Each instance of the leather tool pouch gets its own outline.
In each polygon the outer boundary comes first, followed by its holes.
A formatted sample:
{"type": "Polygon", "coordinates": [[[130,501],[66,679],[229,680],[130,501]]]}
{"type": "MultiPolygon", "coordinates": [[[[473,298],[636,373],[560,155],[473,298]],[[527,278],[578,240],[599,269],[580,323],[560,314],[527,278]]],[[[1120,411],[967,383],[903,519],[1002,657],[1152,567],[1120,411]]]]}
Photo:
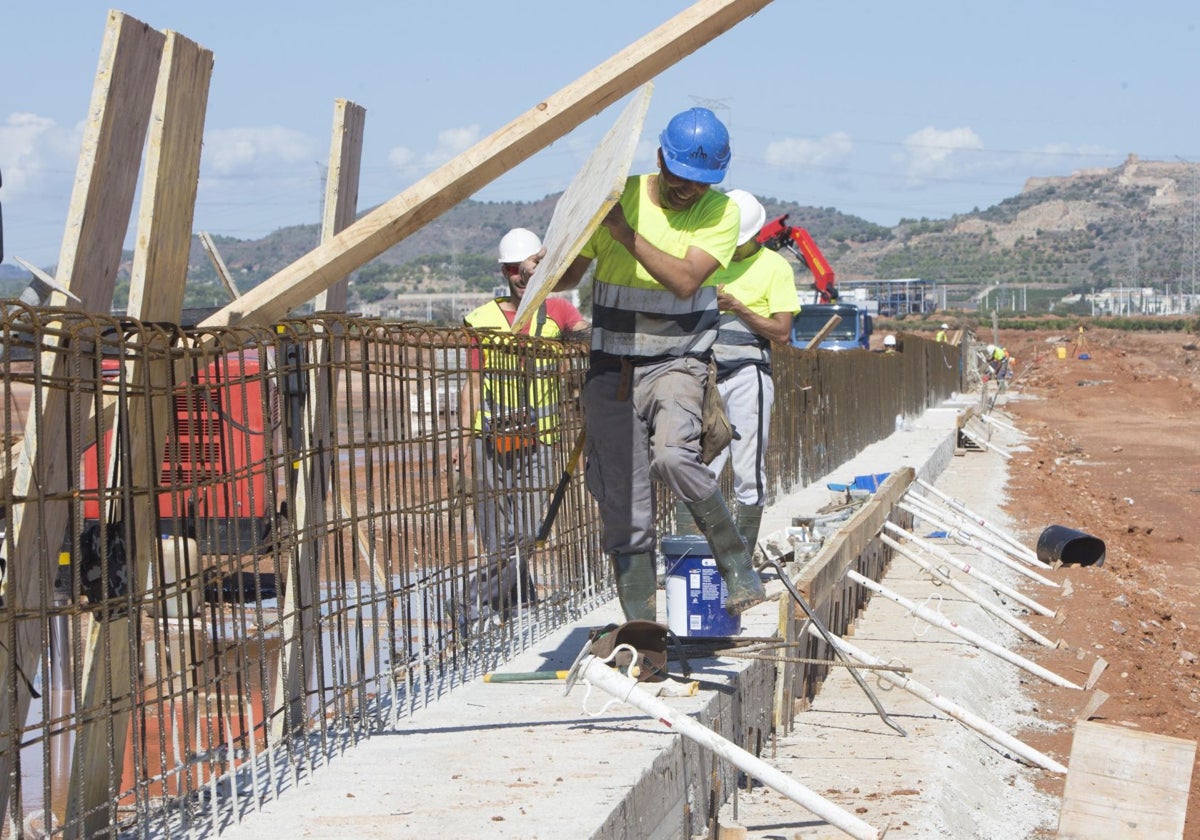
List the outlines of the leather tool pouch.
{"type": "Polygon", "coordinates": [[[729,444],[735,438],[735,433],[727,413],[724,403],[717,386],[717,370],[715,362],[709,361],[702,406],[701,459],[706,464],[711,463],[729,444]]]}

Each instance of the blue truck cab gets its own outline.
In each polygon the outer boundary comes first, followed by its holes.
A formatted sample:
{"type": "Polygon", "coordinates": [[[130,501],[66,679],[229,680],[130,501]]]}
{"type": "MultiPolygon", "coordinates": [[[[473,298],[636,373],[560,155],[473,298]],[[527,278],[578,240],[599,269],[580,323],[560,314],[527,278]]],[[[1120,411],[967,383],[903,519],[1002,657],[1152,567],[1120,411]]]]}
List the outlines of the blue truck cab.
{"type": "Polygon", "coordinates": [[[873,319],[866,309],[851,303],[830,303],[826,304],[803,304],[793,320],[790,344],[795,347],[805,348],[835,313],[842,319],[818,345],[818,349],[837,350],[862,348],[869,349],[869,341],[873,326],[873,319]]]}

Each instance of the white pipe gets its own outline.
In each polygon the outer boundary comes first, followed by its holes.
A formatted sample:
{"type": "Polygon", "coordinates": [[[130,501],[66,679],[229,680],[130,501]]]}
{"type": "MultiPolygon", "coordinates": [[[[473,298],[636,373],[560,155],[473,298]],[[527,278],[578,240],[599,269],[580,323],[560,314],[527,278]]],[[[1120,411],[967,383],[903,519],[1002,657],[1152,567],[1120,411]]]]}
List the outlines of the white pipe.
{"type": "Polygon", "coordinates": [[[895,602],[928,623],[952,633],[1016,666],[1049,682],[1063,687],[1084,690],[1079,686],[1073,683],[1030,660],[1015,653],[972,630],[963,627],[934,611],[919,605],[891,590],[863,576],[853,570],[848,570],[847,578],[895,602]]]}
{"type": "Polygon", "coordinates": [[[987,414],[980,414],[978,418],[987,423],[995,425],[1018,434],[1022,434],[1016,427],[993,418],[987,414]]]}
{"type": "Polygon", "coordinates": [[[584,679],[616,698],[637,708],[667,727],[676,731],[732,763],[747,774],[757,779],[838,829],[859,840],[879,840],[884,834],[847,811],[797,782],[790,777],[686,715],[677,711],[639,687],[635,680],[610,667],[590,653],[579,666],[579,679],[584,679]]]}
{"type": "Polygon", "coordinates": [[[1009,532],[988,521],[975,512],[971,510],[962,502],[949,496],[922,479],[917,478],[916,483],[921,487],[937,496],[953,508],[960,511],[963,515],[968,516],[976,523],[1005,540],[1032,562],[1040,562],[1035,551],[1027,547],[1009,532]]]}
{"type": "Polygon", "coordinates": [[[1025,606],[1031,610],[1047,617],[1054,617],[1057,613],[999,580],[951,555],[948,551],[909,532],[892,522],[886,521],[883,525],[901,538],[910,541],[923,551],[951,564],[963,572],[978,579],[990,587],[1025,606]]]}
{"type": "Polygon", "coordinates": [[[1029,638],[1046,647],[1055,648],[1057,644],[1017,619],[1002,607],[989,601],[978,593],[954,579],[887,535],[880,533],[880,540],[913,562],[934,577],[935,580],[950,587],[980,606],[984,610],[1008,624],[1029,638]]]}
{"type": "Polygon", "coordinates": [[[956,510],[944,508],[935,504],[928,498],[910,490],[905,495],[911,501],[937,515],[949,516],[962,525],[961,529],[969,533],[979,540],[1007,553],[1024,564],[1050,570],[1050,566],[1037,559],[1027,548],[1019,545],[1015,546],[1009,541],[990,531],[983,528],[956,510]]]}
{"type": "MultiPolygon", "coordinates": [[[[998,445],[994,444],[978,435],[974,435],[975,442],[978,443],[1002,456],[1004,459],[1008,460],[1012,458],[1012,455],[1006,450],[998,445]]],[[[966,429],[964,423],[964,431],[968,431],[966,429]]]]}
{"type": "Polygon", "coordinates": [[[977,541],[973,541],[960,530],[954,528],[933,514],[914,507],[902,499],[897,501],[896,506],[912,515],[928,522],[938,528],[956,536],[954,538],[975,549],[986,556],[1025,576],[1051,587],[1060,588],[1059,584],[1048,579],[1018,562],[1008,557],[988,548],[977,541]]]}
{"type": "MultiPolygon", "coordinates": [[[[1031,763],[1053,772],[1066,774],[1067,767],[1010,735],[975,713],[944,697],[914,679],[896,672],[879,670],[880,678],[910,693],[1031,763]]],[[[867,665],[881,665],[886,663],[836,636],[830,634],[830,639],[842,652],[867,665]]],[[[810,624],[807,631],[814,636],[821,638],[815,628],[810,624]]]]}

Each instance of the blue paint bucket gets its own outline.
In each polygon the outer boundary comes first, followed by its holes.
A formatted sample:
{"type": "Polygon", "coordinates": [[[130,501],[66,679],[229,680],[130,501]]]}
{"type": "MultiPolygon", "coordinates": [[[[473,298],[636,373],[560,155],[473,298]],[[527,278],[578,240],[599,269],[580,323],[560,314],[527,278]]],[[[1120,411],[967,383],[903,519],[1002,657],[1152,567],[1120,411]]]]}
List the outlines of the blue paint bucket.
{"type": "Polygon", "coordinates": [[[677,636],[718,636],[737,635],[741,630],[741,616],[732,616],[725,609],[728,592],[706,539],[696,535],[669,535],[663,537],[660,543],[667,571],[666,586],[666,609],[668,626],[677,636]]]}

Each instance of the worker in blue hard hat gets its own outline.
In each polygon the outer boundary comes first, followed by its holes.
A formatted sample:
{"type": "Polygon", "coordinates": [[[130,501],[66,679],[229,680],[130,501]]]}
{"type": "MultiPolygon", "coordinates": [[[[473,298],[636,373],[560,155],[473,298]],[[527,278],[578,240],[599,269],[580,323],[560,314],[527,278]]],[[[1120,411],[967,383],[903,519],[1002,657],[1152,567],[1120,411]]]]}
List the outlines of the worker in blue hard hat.
{"type": "Polygon", "coordinates": [[[655,620],[657,578],[655,569],[654,478],[686,505],[707,541],[726,586],[725,610],[735,615],[765,598],[763,583],[753,567],[747,545],[737,529],[716,480],[702,456],[702,405],[720,318],[715,271],[730,264],[739,236],[738,206],[711,186],[722,181],[731,156],[728,130],[708,108],[692,108],[675,115],[660,134],[656,172],[629,177],[620,198],[557,285],[558,290],[574,288],[594,260],[592,359],[583,394],[587,440],[586,481],[601,510],[603,549],[612,556],[619,598],[627,619],[655,620]]]}

